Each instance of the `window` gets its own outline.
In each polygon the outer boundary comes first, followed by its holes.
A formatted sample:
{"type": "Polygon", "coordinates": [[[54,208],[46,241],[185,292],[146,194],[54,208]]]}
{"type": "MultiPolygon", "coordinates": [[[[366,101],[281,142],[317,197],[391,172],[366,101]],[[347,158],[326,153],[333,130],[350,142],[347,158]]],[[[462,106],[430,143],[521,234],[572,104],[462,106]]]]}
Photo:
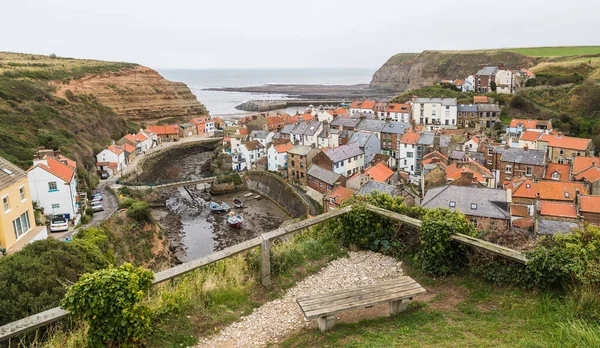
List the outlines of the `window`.
{"type": "Polygon", "coordinates": [[[52,204],[52,209],[59,209],[60,208],[60,204],[52,204]]]}
{"type": "Polygon", "coordinates": [[[30,222],[28,214],[28,212],[26,212],[17,218],[18,219],[13,220],[13,224],[15,235],[16,240],[30,229],[30,222]]]}
{"type": "Polygon", "coordinates": [[[560,156],[561,155],[564,155],[564,149],[561,148],[559,151],[560,156]]]}
{"type": "Polygon", "coordinates": [[[323,183],[321,182],[319,182],[319,187],[322,188],[323,187],[323,183]]]}
{"type": "Polygon", "coordinates": [[[316,182],[315,178],[312,178],[311,180],[313,184],[316,184],[316,182]]]}
{"type": "Polygon", "coordinates": [[[526,174],[527,176],[531,176],[532,174],[532,167],[526,167],[526,174]]]}
{"type": "Polygon", "coordinates": [[[557,161],[557,163],[562,164],[564,164],[564,160],[562,158],[558,158],[557,161]]]}
{"type": "Polygon", "coordinates": [[[10,209],[9,200],[8,196],[6,196],[2,198],[4,207],[4,209],[7,213],[10,209]]]}
{"type": "Polygon", "coordinates": [[[565,198],[569,198],[569,192],[564,192],[564,196],[565,198]]]}
{"type": "Polygon", "coordinates": [[[555,180],[559,180],[560,178],[560,174],[557,172],[553,172],[552,175],[552,179],[555,180]]]}
{"type": "Polygon", "coordinates": [[[20,187],[19,189],[20,197],[22,201],[25,200],[26,196],[25,198],[25,194],[24,187],[20,187]]]}
{"type": "Polygon", "coordinates": [[[490,160],[488,160],[487,163],[488,165],[492,165],[492,161],[490,160]]]}
{"type": "Polygon", "coordinates": [[[477,204],[473,203],[471,203],[471,210],[477,210],[477,204]]]}
{"type": "Polygon", "coordinates": [[[512,165],[506,165],[506,173],[508,174],[512,174],[512,165]]]}
{"type": "Polygon", "coordinates": [[[407,158],[413,158],[413,152],[407,152],[406,155],[407,158]]]}
{"type": "Polygon", "coordinates": [[[488,150],[488,156],[492,156],[493,154],[493,149],[491,148],[489,149],[488,150]]]}
{"type": "Polygon", "coordinates": [[[454,201],[450,201],[449,203],[449,207],[453,207],[452,208],[456,206],[456,202],[454,201]]]}
{"type": "Polygon", "coordinates": [[[351,163],[352,159],[351,157],[349,158],[348,159],[348,163],[351,163]]]}
{"type": "Polygon", "coordinates": [[[48,183],[49,189],[49,191],[57,191],[57,183],[55,182],[50,182],[48,183]]]}

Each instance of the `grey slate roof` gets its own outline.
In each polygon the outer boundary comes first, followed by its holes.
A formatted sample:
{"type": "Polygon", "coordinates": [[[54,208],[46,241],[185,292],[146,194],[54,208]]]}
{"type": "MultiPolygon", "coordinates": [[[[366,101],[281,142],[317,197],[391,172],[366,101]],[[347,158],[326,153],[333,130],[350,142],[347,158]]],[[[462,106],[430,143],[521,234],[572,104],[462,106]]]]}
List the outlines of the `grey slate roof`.
{"type": "Polygon", "coordinates": [[[455,98],[416,98],[414,102],[414,104],[419,104],[424,103],[422,104],[431,103],[436,103],[436,104],[440,103],[445,106],[456,106],[457,104],[457,99],[455,98]]]}
{"type": "Polygon", "coordinates": [[[333,185],[335,184],[341,175],[320,167],[314,164],[309,167],[309,168],[306,174],[314,177],[328,184],[333,185]]]}
{"type": "Polygon", "coordinates": [[[364,151],[362,151],[357,143],[350,143],[348,144],[333,148],[327,150],[325,153],[328,158],[335,163],[355,156],[362,155],[364,151]]]}
{"type": "Polygon", "coordinates": [[[501,161],[531,165],[544,166],[545,150],[533,150],[529,149],[527,150],[520,148],[510,148],[508,149],[504,149],[502,154],[501,161]]]}
{"type": "Polygon", "coordinates": [[[298,145],[294,145],[288,152],[289,154],[293,154],[304,155],[308,154],[312,149],[312,148],[308,146],[298,145]]]}
{"type": "Polygon", "coordinates": [[[463,151],[454,150],[448,157],[449,157],[449,159],[459,160],[464,158],[465,156],[465,152],[463,151]]]}
{"type": "Polygon", "coordinates": [[[339,133],[343,132],[338,129],[331,129],[330,127],[329,132],[331,134],[341,134],[339,133]]]}
{"type": "Polygon", "coordinates": [[[389,121],[381,131],[382,133],[403,134],[404,134],[406,130],[410,127],[410,123],[403,122],[389,121]]]}
{"type": "Polygon", "coordinates": [[[350,118],[355,119],[363,118],[366,119],[373,119],[373,121],[376,117],[377,116],[373,113],[359,113],[355,112],[350,115],[350,118]]]}
{"type": "Polygon", "coordinates": [[[495,104],[477,104],[477,107],[479,111],[484,112],[501,112],[499,105],[495,104]]]}
{"type": "Polygon", "coordinates": [[[396,187],[383,183],[371,180],[363,185],[356,193],[358,195],[370,195],[371,192],[377,191],[383,193],[388,194],[394,197],[398,194],[398,190],[396,187]]]}
{"type": "Polygon", "coordinates": [[[189,123],[183,123],[178,125],[182,128],[187,128],[196,127],[193,124],[189,123]]]}
{"type": "Polygon", "coordinates": [[[270,132],[264,131],[253,130],[250,134],[250,138],[266,139],[269,133],[270,132]]]}
{"type": "Polygon", "coordinates": [[[543,219],[540,218],[538,221],[538,229],[537,233],[542,234],[551,235],[559,233],[565,234],[571,231],[571,229],[580,227],[577,223],[573,222],[553,220],[543,219]]]}
{"type": "Polygon", "coordinates": [[[304,131],[303,135],[313,136],[318,130],[321,125],[321,122],[319,121],[307,121],[307,126],[305,130],[304,131]]]}
{"type": "Polygon", "coordinates": [[[354,127],[360,122],[360,119],[356,119],[339,117],[330,122],[330,126],[354,127]]]}
{"type": "Polygon", "coordinates": [[[4,158],[0,157],[0,190],[4,189],[25,178],[27,178],[27,174],[21,169],[15,165],[4,158]]]}
{"type": "Polygon", "coordinates": [[[424,145],[432,145],[434,142],[434,133],[428,132],[424,133],[423,133],[417,142],[417,144],[424,145]]]}
{"type": "Polygon", "coordinates": [[[480,152],[468,152],[467,155],[468,156],[480,164],[485,165],[486,161],[485,156],[485,154],[480,152]]]}
{"type": "Polygon", "coordinates": [[[375,136],[376,137],[374,134],[366,132],[354,132],[354,133],[349,140],[349,142],[355,142],[359,144],[359,147],[363,148],[364,147],[371,136],[375,136]]]}
{"type": "Polygon", "coordinates": [[[421,204],[422,207],[431,209],[440,208],[448,208],[453,211],[457,210],[466,215],[485,217],[499,219],[510,219],[510,209],[506,190],[486,188],[469,187],[448,185],[428,190],[421,204]],[[455,202],[455,207],[450,207],[450,202],[455,202]],[[471,208],[471,204],[477,204],[476,209],[471,208]]]}
{"type": "Polygon", "coordinates": [[[381,132],[381,131],[386,125],[386,121],[381,120],[377,120],[363,119],[358,125],[355,129],[360,131],[377,132],[381,132]]]}
{"type": "Polygon", "coordinates": [[[304,121],[297,123],[291,133],[297,135],[303,135],[306,130],[308,127],[308,122],[304,121]]]}
{"type": "Polygon", "coordinates": [[[477,105],[473,105],[459,104],[457,110],[458,108],[458,112],[477,112],[478,110],[478,109],[477,105]]]}
{"type": "Polygon", "coordinates": [[[285,134],[291,134],[294,129],[296,125],[294,124],[291,124],[284,126],[280,133],[285,134]]]}
{"type": "Polygon", "coordinates": [[[481,75],[486,76],[495,75],[499,70],[498,66],[487,66],[478,71],[476,75],[481,75]]]}
{"type": "Polygon", "coordinates": [[[440,142],[439,146],[443,148],[447,147],[450,145],[452,138],[452,136],[450,135],[440,135],[440,142]]]}
{"type": "Polygon", "coordinates": [[[346,138],[350,139],[354,133],[354,131],[347,130],[343,130],[342,132],[341,130],[339,137],[342,138],[346,138]]]}

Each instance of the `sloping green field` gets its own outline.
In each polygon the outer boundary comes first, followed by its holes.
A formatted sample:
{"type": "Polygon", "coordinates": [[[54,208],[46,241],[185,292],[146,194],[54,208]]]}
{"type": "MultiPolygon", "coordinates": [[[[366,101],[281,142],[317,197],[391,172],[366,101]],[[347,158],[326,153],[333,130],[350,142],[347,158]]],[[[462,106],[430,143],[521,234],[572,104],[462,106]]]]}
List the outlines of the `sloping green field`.
{"type": "Polygon", "coordinates": [[[564,46],[560,47],[540,47],[518,48],[509,48],[503,50],[525,55],[531,57],[559,57],[574,56],[583,55],[600,54],[600,46],[564,46]]]}

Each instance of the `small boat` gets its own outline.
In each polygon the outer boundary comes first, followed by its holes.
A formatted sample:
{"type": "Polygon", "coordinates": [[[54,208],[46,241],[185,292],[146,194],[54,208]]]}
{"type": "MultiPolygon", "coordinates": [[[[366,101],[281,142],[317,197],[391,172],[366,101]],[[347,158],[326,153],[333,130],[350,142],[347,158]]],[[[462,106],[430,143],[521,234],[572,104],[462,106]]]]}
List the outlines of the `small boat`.
{"type": "Polygon", "coordinates": [[[225,212],[226,212],[230,210],[230,206],[226,203],[224,201],[221,205],[221,210],[225,212]]]}
{"type": "Polygon", "coordinates": [[[213,213],[219,213],[223,211],[222,206],[219,204],[215,202],[211,202],[209,203],[209,207],[213,213]]]}
{"type": "Polygon", "coordinates": [[[256,195],[255,197],[254,195],[254,199],[258,200],[262,198],[261,197],[260,195],[256,195]]]}
{"type": "Polygon", "coordinates": [[[248,198],[252,196],[254,194],[250,192],[246,194],[245,193],[244,197],[248,198]]]}
{"type": "Polygon", "coordinates": [[[241,215],[230,212],[228,217],[227,218],[227,223],[232,227],[241,228],[243,220],[244,220],[242,216],[241,215]]]}
{"type": "Polygon", "coordinates": [[[240,199],[234,198],[233,201],[233,206],[236,208],[243,208],[243,203],[240,199]]]}

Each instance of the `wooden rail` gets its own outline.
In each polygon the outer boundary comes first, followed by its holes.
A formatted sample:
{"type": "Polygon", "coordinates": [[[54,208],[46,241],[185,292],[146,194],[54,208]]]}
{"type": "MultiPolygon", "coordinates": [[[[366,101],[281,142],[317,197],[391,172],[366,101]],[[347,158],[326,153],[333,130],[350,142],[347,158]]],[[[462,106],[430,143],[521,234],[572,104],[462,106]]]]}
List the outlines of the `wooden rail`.
{"type": "MultiPolygon", "coordinates": [[[[270,249],[273,240],[278,238],[307,228],[343,215],[351,211],[354,206],[348,206],[315,217],[282,227],[272,231],[264,233],[259,236],[198,259],[193,260],[160,272],[155,273],[154,285],[158,284],[237,254],[260,246],[261,252],[261,272],[262,284],[267,287],[271,287],[271,272],[270,249]]],[[[0,327],[0,342],[66,318],[70,314],[59,306],[46,311],[27,317],[0,327]]],[[[455,241],[500,255],[519,262],[526,263],[527,259],[520,252],[464,235],[459,234],[451,236],[455,241]]],[[[421,228],[421,221],[413,218],[367,204],[366,209],[380,216],[421,228]]]]}

